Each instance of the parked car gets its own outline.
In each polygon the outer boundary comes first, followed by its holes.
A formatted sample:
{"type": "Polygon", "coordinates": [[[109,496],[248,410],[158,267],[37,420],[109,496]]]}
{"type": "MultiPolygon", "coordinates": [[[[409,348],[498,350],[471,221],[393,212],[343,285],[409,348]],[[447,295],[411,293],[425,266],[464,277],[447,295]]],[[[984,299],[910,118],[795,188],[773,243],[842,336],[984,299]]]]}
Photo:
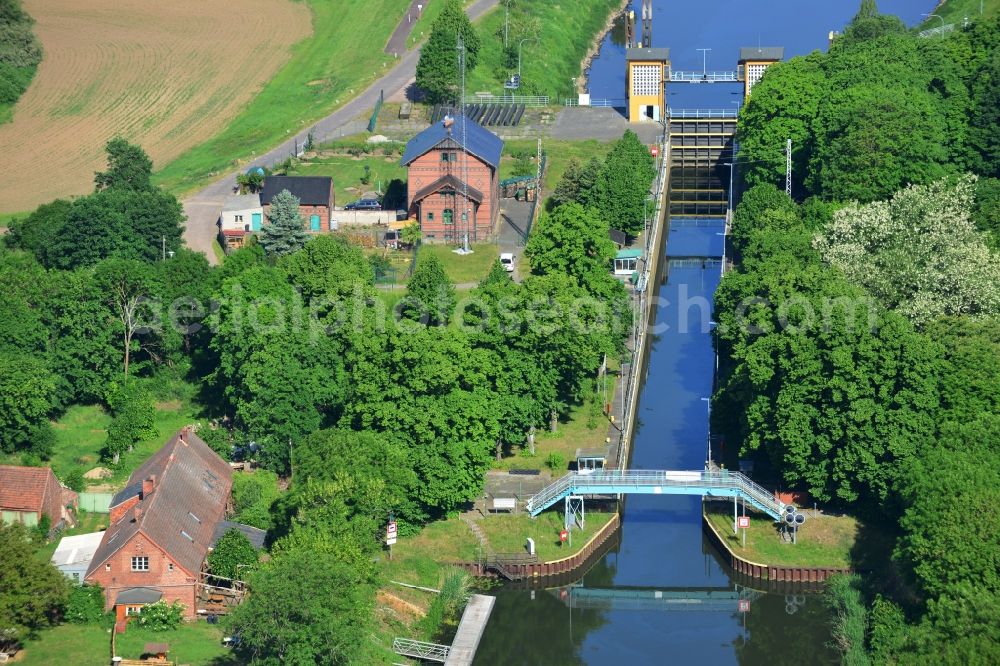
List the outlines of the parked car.
{"type": "Polygon", "coordinates": [[[360,199],[349,203],[344,206],[344,210],[381,210],[381,204],[375,199],[360,199]]]}
{"type": "Polygon", "coordinates": [[[499,259],[501,264],[507,272],[514,272],[514,263],[515,259],[513,253],[500,253],[499,259]]]}

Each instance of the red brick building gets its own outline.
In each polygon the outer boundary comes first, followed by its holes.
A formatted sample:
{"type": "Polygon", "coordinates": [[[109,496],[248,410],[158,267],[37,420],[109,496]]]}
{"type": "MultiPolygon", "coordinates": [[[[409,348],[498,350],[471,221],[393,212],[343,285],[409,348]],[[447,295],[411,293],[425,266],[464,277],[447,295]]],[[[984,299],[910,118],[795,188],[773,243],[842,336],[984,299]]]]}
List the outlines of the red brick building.
{"type": "Polygon", "coordinates": [[[269,219],[271,202],[274,197],[285,189],[300,200],[299,210],[307,230],[317,233],[330,232],[331,213],[335,204],[335,198],[332,178],[316,176],[266,176],[260,195],[260,200],[264,215],[264,225],[269,219]]]}
{"type": "Polygon", "coordinates": [[[72,513],[67,507],[76,507],[78,503],[78,494],[62,486],[50,468],[46,467],[29,467],[0,465],[0,518],[5,523],[19,523],[29,526],[38,525],[43,514],[49,516],[53,530],[62,524],[74,522],[72,513]]]}
{"type": "Polygon", "coordinates": [[[503,148],[502,140],[473,121],[464,117],[448,118],[433,124],[408,142],[400,164],[408,168],[408,212],[410,217],[419,221],[424,240],[431,242],[461,243],[466,232],[470,242],[487,240],[496,232],[499,215],[498,169],[503,148]]]}
{"type": "Polygon", "coordinates": [[[109,526],[85,576],[85,582],[101,584],[106,594],[106,608],[115,607],[119,621],[140,612],[143,605],[161,600],[169,604],[179,600],[185,607],[185,616],[192,617],[196,614],[197,588],[208,552],[218,538],[218,528],[223,524],[232,481],[232,469],[197,436],[185,430],[179,433],[132,474],[125,489],[115,495],[111,502],[109,526]]]}

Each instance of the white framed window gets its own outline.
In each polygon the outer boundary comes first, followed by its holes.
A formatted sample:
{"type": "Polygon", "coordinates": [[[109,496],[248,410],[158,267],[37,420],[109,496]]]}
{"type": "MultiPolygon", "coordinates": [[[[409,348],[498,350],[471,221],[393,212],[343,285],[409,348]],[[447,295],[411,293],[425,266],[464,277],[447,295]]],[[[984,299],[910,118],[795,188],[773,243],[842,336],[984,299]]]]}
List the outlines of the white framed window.
{"type": "Polygon", "coordinates": [[[133,616],[141,614],[141,606],[126,606],[126,616],[133,616]]]}
{"type": "Polygon", "coordinates": [[[131,568],[133,572],[145,571],[149,570],[149,556],[133,556],[131,559],[131,568]]]}
{"type": "Polygon", "coordinates": [[[633,65],[631,69],[632,76],[631,85],[633,96],[659,96],[661,89],[661,67],[658,65],[633,65]]]}
{"type": "Polygon", "coordinates": [[[171,561],[171,563],[168,563],[168,569],[169,571],[173,571],[174,569],[174,565],[171,561]]]}
{"type": "Polygon", "coordinates": [[[79,582],[80,576],[79,572],[72,572],[72,577],[75,582],[79,582]]]}

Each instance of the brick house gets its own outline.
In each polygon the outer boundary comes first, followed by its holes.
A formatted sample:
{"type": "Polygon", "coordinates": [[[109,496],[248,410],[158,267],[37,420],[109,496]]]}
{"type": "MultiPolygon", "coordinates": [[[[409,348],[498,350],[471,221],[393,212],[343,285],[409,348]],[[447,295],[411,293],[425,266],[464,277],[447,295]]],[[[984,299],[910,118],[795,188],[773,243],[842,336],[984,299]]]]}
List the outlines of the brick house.
{"type": "Polygon", "coordinates": [[[86,582],[99,584],[104,588],[106,608],[114,607],[119,621],[140,612],[143,605],[161,600],[169,604],[179,600],[185,607],[185,616],[192,617],[196,614],[197,588],[207,555],[217,539],[217,530],[224,520],[232,482],[232,469],[197,436],[186,429],[176,435],[131,475],[126,488],[112,497],[109,524],[85,577],[86,582]]]}
{"type": "Polygon", "coordinates": [[[431,242],[460,243],[467,231],[470,242],[487,240],[496,232],[499,215],[499,195],[498,172],[503,146],[501,139],[465,116],[457,118],[447,117],[442,121],[431,125],[408,142],[401,161],[408,169],[408,215],[419,221],[424,240],[431,242]],[[467,213],[468,220],[463,220],[463,213],[467,213]]]}
{"type": "Polygon", "coordinates": [[[300,200],[299,210],[307,230],[317,233],[331,231],[330,221],[335,202],[335,198],[332,178],[315,176],[267,176],[260,194],[260,203],[263,209],[266,224],[269,219],[271,203],[274,196],[286,189],[300,200]]]}
{"type": "Polygon", "coordinates": [[[65,524],[74,524],[73,512],[68,507],[78,507],[78,494],[62,485],[49,467],[29,467],[0,465],[0,518],[5,523],[19,523],[29,526],[38,525],[43,515],[48,515],[53,529],[65,524]]]}

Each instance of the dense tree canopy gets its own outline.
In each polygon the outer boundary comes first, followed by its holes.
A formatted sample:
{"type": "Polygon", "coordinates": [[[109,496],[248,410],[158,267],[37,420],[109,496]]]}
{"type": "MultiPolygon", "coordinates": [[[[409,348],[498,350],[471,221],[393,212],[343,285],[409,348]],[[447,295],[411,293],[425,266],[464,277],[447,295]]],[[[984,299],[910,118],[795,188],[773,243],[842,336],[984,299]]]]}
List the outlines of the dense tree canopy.
{"type": "Polygon", "coordinates": [[[15,644],[24,639],[35,635],[37,631],[55,622],[68,598],[69,586],[66,578],[53,565],[37,556],[28,529],[18,525],[0,524],[0,580],[0,645],[9,641],[15,644]]]}

